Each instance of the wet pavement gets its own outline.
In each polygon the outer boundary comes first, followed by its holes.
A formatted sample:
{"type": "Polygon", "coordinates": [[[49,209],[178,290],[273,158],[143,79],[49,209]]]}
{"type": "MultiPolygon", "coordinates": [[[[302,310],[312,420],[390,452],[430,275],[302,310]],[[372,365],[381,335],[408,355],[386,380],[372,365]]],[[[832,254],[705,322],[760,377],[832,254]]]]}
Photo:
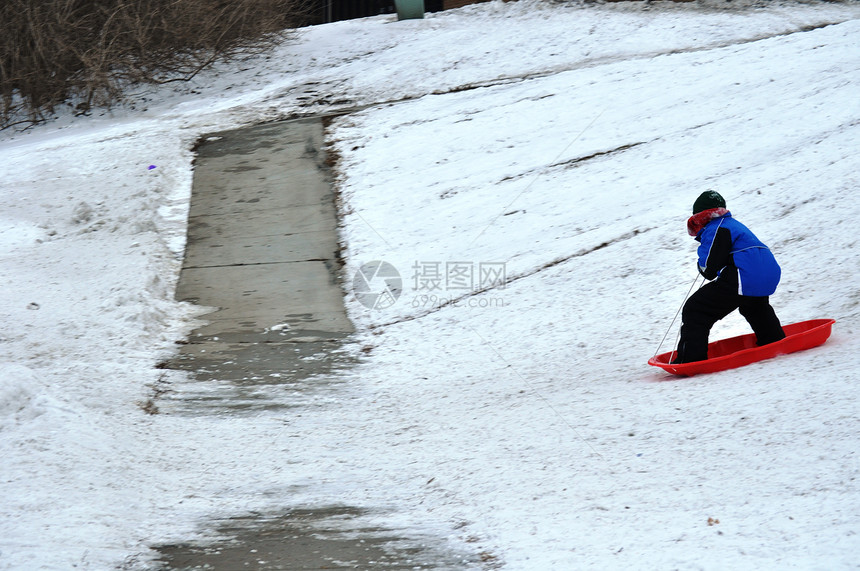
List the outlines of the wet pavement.
{"type": "Polygon", "coordinates": [[[364,513],[353,508],[329,507],[316,510],[296,510],[280,516],[270,517],[237,518],[221,523],[217,531],[229,538],[205,546],[184,544],[159,547],[164,569],[231,571],[243,569],[290,570],[354,569],[371,570],[419,570],[466,569],[464,562],[451,554],[442,552],[412,539],[407,540],[390,530],[368,527],[348,528],[364,513]]]}
{"type": "Polygon", "coordinates": [[[249,411],[280,406],[263,394],[266,386],[290,387],[306,392],[314,390],[314,381],[351,363],[345,352],[338,351],[353,328],[345,313],[338,273],[341,267],[336,232],[336,213],[323,146],[323,126],[318,118],[260,125],[232,132],[210,134],[198,147],[189,219],[186,254],[176,294],[177,299],[216,309],[203,317],[209,323],[193,332],[176,357],[163,366],[194,372],[200,390],[185,389],[170,403],[171,394],[160,402],[172,411],[196,414],[209,410],[249,411]]]}
{"type": "MultiPolygon", "coordinates": [[[[266,410],[282,410],[287,414],[324,391],[330,396],[337,394],[336,372],[353,364],[352,352],[342,350],[354,328],[345,313],[339,275],[341,264],[338,245],[336,208],[324,149],[322,120],[315,118],[259,125],[235,131],[209,134],[198,146],[189,218],[186,254],[175,297],[213,309],[201,318],[207,322],[192,333],[174,358],[160,366],[193,373],[180,391],[163,391],[150,411],[176,415],[251,414],[266,410]]],[[[239,514],[229,520],[212,520],[204,531],[216,541],[152,546],[159,555],[156,568],[164,570],[387,569],[475,569],[475,559],[444,551],[441,538],[406,538],[398,531],[360,523],[368,508],[338,505],[291,510],[278,514],[239,514]]]]}

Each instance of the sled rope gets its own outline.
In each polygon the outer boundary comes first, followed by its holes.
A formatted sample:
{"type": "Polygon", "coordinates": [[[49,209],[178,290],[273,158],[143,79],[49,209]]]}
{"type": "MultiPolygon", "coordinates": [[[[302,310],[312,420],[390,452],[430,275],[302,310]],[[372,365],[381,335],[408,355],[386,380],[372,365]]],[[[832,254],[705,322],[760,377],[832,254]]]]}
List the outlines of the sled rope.
{"type": "MultiPolygon", "coordinates": [[[[687,300],[690,296],[700,277],[698,273],[695,278],[684,298],[684,299],[673,318],[668,328],[654,354],[655,358],[659,352],[674,324],[682,310],[687,300]]],[[[680,330],[679,328],[673,347],[675,347],[671,353],[669,361],[674,360],[680,335],[680,330]]],[[[703,284],[704,286],[704,279],[703,284]]]]}
{"type": "Polygon", "coordinates": [[[469,244],[470,246],[477,240],[500,218],[501,218],[511,205],[523,194],[529,190],[532,186],[544,173],[551,166],[557,163],[567,150],[577,141],[581,138],[583,134],[591,128],[604,113],[608,107],[601,110],[567,145],[555,158],[550,164],[538,171],[525,188],[518,193],[489,223],[469,244]]]}

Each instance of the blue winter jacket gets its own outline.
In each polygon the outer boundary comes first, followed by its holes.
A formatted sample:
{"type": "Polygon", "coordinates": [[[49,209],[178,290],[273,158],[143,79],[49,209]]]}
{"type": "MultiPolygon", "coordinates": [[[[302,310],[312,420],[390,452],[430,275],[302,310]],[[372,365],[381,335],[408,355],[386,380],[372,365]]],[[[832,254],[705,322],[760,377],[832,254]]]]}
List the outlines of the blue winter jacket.
{"type": "Polygon", "coordinates": [[[722,277],[733,280],[736,271],[738,284],[738,294],[746,296],[769,296],[774,293],[781,277],[781,270],[770,250],[744,225],[732,218],[731,213],[726,214],[709,222],[695,238],[701,242],[698,251],[700,272],[708,279],[722,277]]]}

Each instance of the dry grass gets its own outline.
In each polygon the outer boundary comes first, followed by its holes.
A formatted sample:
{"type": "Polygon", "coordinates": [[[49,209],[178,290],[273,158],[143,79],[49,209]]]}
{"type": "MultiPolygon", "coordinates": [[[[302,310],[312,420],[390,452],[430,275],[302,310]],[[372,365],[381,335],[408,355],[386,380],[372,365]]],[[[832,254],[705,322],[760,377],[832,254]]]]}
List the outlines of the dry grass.
{"type": "Polygon", "coordinates": [[[107,106],[119,99],[124,88],[132,84],[187,80],[217,59],[225,59],[242,51],[265,48],[275,33],[306,22],[309,12],[308,0],[2,0],[0,7],[0,129],[16,124],[31,124],[42,120],[63,102],[75,101],[78,112],[85,113],[95,106],[107,106]]]}

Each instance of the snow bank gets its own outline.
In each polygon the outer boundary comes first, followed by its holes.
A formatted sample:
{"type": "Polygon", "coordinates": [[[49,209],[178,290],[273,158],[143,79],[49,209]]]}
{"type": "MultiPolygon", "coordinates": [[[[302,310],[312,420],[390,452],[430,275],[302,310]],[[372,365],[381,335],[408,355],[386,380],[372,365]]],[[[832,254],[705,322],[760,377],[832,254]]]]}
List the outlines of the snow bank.
{"type": "Polygon", "coordinates": [[[39,416],[45,412],[45,403],[40,401],[38,393],[34,392],[39,384],[36,376],[31,369],[17,364],[9,363],[0,363],[0,376],[5,380],[0,389],[0,432],[8,432],[16,429],[39,416]]]}

